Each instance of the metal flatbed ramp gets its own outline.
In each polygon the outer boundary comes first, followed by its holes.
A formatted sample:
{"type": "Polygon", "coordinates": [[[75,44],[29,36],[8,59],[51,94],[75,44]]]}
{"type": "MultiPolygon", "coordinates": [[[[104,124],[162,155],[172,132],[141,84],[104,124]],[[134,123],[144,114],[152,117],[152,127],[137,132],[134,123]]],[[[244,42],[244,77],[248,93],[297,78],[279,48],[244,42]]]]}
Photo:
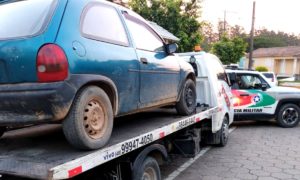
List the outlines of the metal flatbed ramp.
{"type": "Polygon", "coordinates": [[[108,145],[101,149],[93,151],[79,151],[70,146],[63,136],[62,130],[60,125],[47,125],[31,127],[7,132],[0,140],[0,174],[6,174],[39,179],[64,179],[69,178],[91,169],[97,166],[121,156],[152,142],[211,116],[211,114],[217,111],[217,108],[211,108],[191,116],[185,117],[179,117],[173,109],[160,109],[155,111],[147,112],[116,119],[115,121],[113,133],[108,145]]]}

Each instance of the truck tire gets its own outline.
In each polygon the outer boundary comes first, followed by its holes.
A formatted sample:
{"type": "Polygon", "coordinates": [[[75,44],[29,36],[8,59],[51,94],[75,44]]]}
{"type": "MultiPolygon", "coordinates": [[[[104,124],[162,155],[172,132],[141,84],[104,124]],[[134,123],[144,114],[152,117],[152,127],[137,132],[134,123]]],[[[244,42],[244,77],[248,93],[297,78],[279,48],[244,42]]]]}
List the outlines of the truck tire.
{"type": "Polygon", "coordinates": [[[280,107],[280,110],[278,111],[277,120],[278,125],[285,128],[291,128],[297,126],[300,120],[300,109],[297,105],[289,103],[290,104],[286,104],[280,107]]]}
{"type": "Polygon", "coordinates": [[[190,115],[194,113],[195,112],[196,104],[196,89],[195,84],[191,79],[187,79],[184,85],[182,92],[180,96],[180,100],[176,103],[176,109],[179,115],[190,115]]]}
{"type": "Polygon", "coordinates": [[[220,132],[220,143],[217,145],[220,147],[225,147],[227,144],[229,137],[229,124],[227,116],[225,116],[223,120],[221,129],[219,130],[220,132]]]}
{"type": "Polygon", "coordinates": [[[6,130],[6,127],[0,126],[0,137],[2,137],[6,130]]]}
{"type": "Polygon", "coordinates": [[[161,177],[160,170],[159,166],[157,162],[154,158],[150,157],[146,157],[142,164],[140,168],[137,169],[137,172],[133,172],[133,180],[145,180],[143,179],[152,180],[161,180],[161,177]]]}
{"type": "Polygon", "coordinates": [[[113,127],[113,115],[112,106],[109,99],[107,95],[103,90],[98,87],[94,86],[89,86],[79,91],[79,92],[74,101],[71,109],[68,116],[63,122],[63,131],[68,142],[75,147],[79,149],[84,149],[88,150],[93,149],[97,149],[103,147],[108,141],[111,135],[113,127]]]}

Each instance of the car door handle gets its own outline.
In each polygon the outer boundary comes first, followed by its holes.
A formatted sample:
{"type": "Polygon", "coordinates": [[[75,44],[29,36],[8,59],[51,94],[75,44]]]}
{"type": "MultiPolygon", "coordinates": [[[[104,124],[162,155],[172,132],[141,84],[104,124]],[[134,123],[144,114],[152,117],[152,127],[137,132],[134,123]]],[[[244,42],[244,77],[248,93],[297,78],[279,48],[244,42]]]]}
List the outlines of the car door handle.
{"type": "Polygon", "coordinates": [[[147,58],[140,58],[140,61],[144,64],[148,64],[148,62],[147,58]]]}
{"type": "Polygon", "coordinates": [[[240,94],[241,97],[249,96],[249,94],[240,94]]]}

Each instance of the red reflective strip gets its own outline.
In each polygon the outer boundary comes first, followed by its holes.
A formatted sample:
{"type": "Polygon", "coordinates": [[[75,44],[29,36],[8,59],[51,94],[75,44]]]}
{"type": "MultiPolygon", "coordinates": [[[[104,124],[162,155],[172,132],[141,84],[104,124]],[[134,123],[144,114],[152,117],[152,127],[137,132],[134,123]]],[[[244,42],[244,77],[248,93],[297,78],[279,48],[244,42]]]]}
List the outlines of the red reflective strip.
{"type": "Polygon", "coordinates": [[[197,117],[196,120],[196,122],[199,122],[201,120],[200,117],[197,117]]]}
{"type": "Polygon", "coordinates": [[[70,178],[75,176],[81,173],[82,173],[82,166],[78,166],[80,167],[77,167],[73,169],[68,171],[69,177],[70,178]]]}
{"type": "Polygon", "coordinates": [[[162,131],[159,135],[159,138],[163,138],[165,135],[164,131],[163,133],[162,131]]]}

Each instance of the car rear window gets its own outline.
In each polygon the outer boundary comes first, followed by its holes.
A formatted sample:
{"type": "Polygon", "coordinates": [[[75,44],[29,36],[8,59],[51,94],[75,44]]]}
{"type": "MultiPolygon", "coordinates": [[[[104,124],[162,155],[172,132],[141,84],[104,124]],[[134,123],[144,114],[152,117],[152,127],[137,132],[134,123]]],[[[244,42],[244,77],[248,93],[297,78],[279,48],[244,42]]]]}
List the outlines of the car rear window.
{"type": "Polygon", "coordinates": [[[273,78],[273,74],[271,73],[263,73],[264,76],[268,78],[273,78]]]}
{"type": "Polygon", "coordinates": [[[57,0],[26,0],[22,1],[18,1],[9,3],[0,3],[0,40],[7,39],[12,39],[16,38],[32,36],[37,35],[42,32],[50,18],[49,17],[52,13],[55,6],[57,0]]]}

